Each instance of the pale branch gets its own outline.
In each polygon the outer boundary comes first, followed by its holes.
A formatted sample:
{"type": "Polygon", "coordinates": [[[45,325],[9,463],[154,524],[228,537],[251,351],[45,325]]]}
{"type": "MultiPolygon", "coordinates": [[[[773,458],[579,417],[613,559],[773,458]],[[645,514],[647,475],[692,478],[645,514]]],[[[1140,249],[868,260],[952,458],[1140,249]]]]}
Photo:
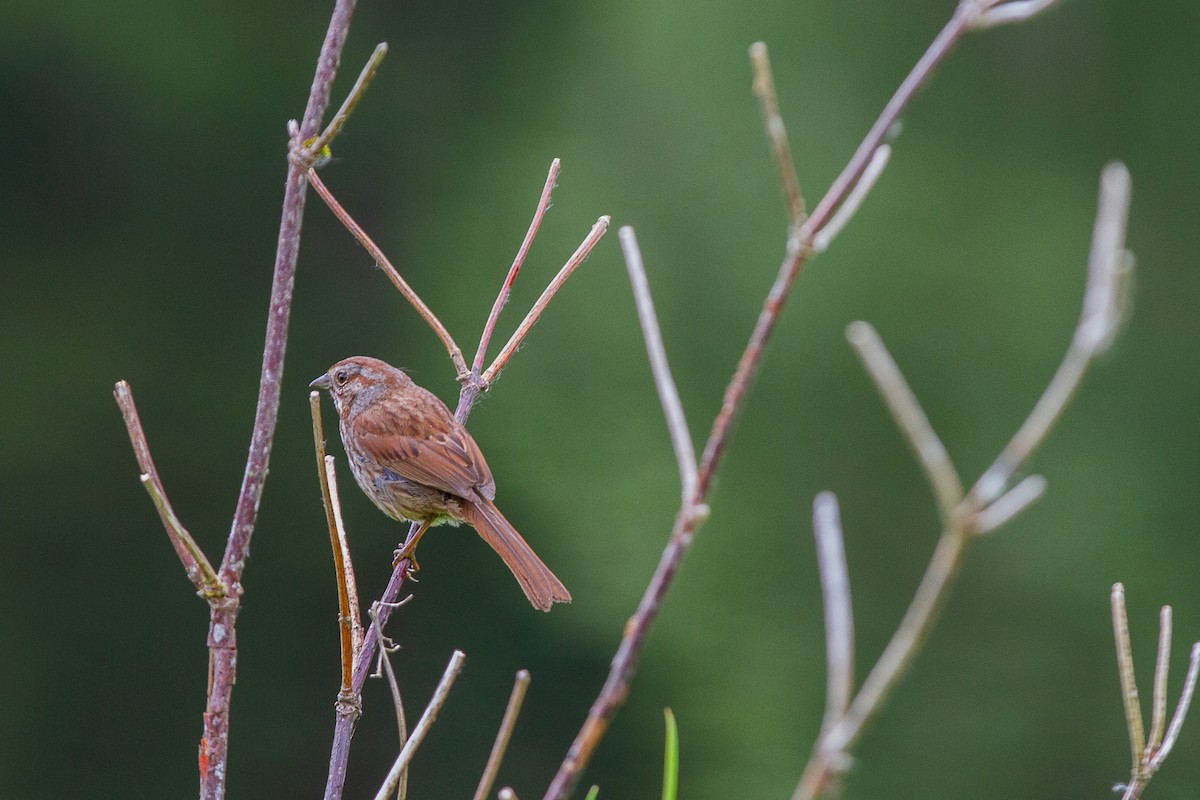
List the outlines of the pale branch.
{"type": "Polygon", "coordinates": [[[449,354],[459,380],[465,380],[469,373],[461,350],[449,332],[434,313],[404,279],[379,247],[338,201],[321,179],[315,169],[310,169],[307,176],[309,182],[336,217],[367,252],[393,284],[439,338],[449,354]]]}
{"type": "Polygon", "coordinates": [[[531,679],[529,671],[522,669],[516,673],[512,690],[494,743],[484,770],[472,800],[486,800],[493,785],[513,731],[531,679]]]}
{"type": "Polygon", "coordinates": [[[1129,173],[1123,164],[1115,161],[1104,168],[1100,183],[1100,193],[1089,260],[1088,277],[1081,314],[1068,350],[1046,389],[1024,422],[990,467],[983,473],[968,494],[967,502],[976,509],[989,505],[1004,491],[1013,474],[1033,453],[1044,439],[1079,386],[1089,366],[1110,344],[1123,314],[1124,286],[1127,282],[1128,260],[1124,242],[1131,188],[1129,173]]]}
{"type": "Polygon", "coordinates": [[[561,165],[560,159],[555,158],[552,162],[541,194],[529,227],[498,293],[484,327],[472,365],[472,375],[481,373],[486,354],[499,314],[508,301],[515,280],[522,266],[543,218],[548,208],[552,192],[555,186],[561,165]]]}
{"type": "Polygon", "coordinates": [[[633,228],[625,225],[618,233],[625,259],[639,319],[645,341],[649,361],[675,453],[681,480],[682,503],[687,504],[694,495],[697,483],[697,465],[693,443],[676,385],[672,377],[641,255],[633,228]]]}
{"type": "Polygon", "coordinates": [[[934,492],[939,512],[944,524],[948,524],[963,497],[963,487],[957,471],[946,448],[937,435],[899,368],[876,331],[869,323],[859,321],[850,324],[846,330],[846,338],[856,350],[865,368],[885,402],[894,420],[907,440],[934,492]]]}
{"type": "Polygon", "coordinates": [[[1011,489],[983,509],[974,514],[967,522],[969,533],[982,535],[990,532],[1003,525],[1038,500],[1046,490],[1047,482],[1042,475],[1030,475],[1020,481],[1011,489]]]}
{"type": "Polygon", "coordinates": [[[462,651],[455,650],[429,703],[408,739],[402,747],[381,787],[375,796],[375,800],[387,800],[389,795],[395,790],[403,773],[437,717],[462,666],[465,656],[462,651]]]}
{"type": "Polygon", "coordinates": [[[1151,733],[1148,741],[1145,735],[1139,695],[1134,672],[1124,588],[1120,582],[1112,586],[1111,599],[1113,626],[1119,677],[1131,752],[1131,775],[1129,783],[1123,786],[1122,800],[1136,800],[1172,750],[1189,707],[1200,669],[1200,642],[1195,643],[1191,650],[1188,670],[1176,709],[1164,737],[1163,732],[1166,709],[1166,686],[1170,653],[1172,615],[1170,606],[1163,606],[1160,612],[1160,627],[1152,699],[1151,733]]]}
{"type": "MultiPolygon", "coordinates": [[[[695,495],[683,501],[656,569],[633,616],[628,621],[606,679],[545,794],[543,800],[563,800],[573,790],[614,715],[625,702],[636,666],[652,623],[708,509],[705,503],[727,444],[782,309],[799,272],[813,253],[812,241],[858,183],[897,120],[935,68],[984,11],[996,4],[980,5],[980,0],[961,0],[954,14],[897,90],[848,163],[807,220],[789,233],[782,262],[725,392],[700,460],[695,495]]],[[[946,571],[946,579],[926,574],[931,583],[918,593],[910,612],[931,619],[944,587],[937,586],[955,573],[965,537],[954,536],[936,549],[934,562],[946,571]]],[[[768,122],[768,136],[774,145],[779,141],[768,122]]],[[[783,168],[780,179],[786,183],[791,172],[783,168]]],[[[908,658],[904,658],[894,666],[901,672],[908,658]]],[[[914,630],[918,642],[924,626],[914,630]]],[[[889,689],[892,679],[879,689],[889,689]]]]}
{"type": "Polygon", "coordinates": [[[997,0],[986,0],[980,4],[989,7],[983,11],[971,26],[978,30],[1025,21],[1057,4],[1058,0],[1014,0],[996,5],[997,0]]]}
{"type": "Polygon", "coordinates": [[[547,286],[490,366],[482,374],[483,387],[490,387],[540,317],[546,307],[564,283],[583,262],[606,232],[611,220],[610,216],[604,215],[599,218],[581,244],[547,286]]]}
{"type": "MultiPolygon", "coordinates": [[[[398,747],[403,748],[409,739],[403,701],[393,666],[389,657],[389,653],[400,648],[396,646],[390,648],[385,646],[379,649],[379,668],[376,673],[382,673],[387,680],[396,715],[398,738],[398,747]]],[[[401,771],[396,789],[397,800],[404,800],[407,794],[408,780],[408,772],[407,768],[401,771]]],[[[378,616],[374,607],[371,614],[373,628],[378,628],[378,616]]]]}
{"type": "MultiPolygon", "coordinates": [[[[1098,328],[1115,314],[1109,310],[1088,314],[1090,308],[1112,309],[1116,303],[1100,303],[1093,299],[1103,293],[1102,283],[1115,283],[1118,270],[1107,266],[1123,255],[1124,233],[1110,230],[1113,225],[1123,225],[1125,219],[1121,197],[1128,198],[1127,173],[1110,165],[1104,172],[1083,314],[1064,363],[1073,365],[1067,372],[1060,368],[1030,416],[1038,419],[1036,426],[1026,422],[1013,440],[1021,440],[1021,447],[1015,449],[1011,442],[1004,452],[1020,457],[1003,463],[1006,471],[992,493],[982,495],[976,490],[997,467],[994,463],[966,496],[962,494],[962,481],[900,372],[872,327],[858,322],[848,327],[847,337],[855,345],[894,418],[916,452],[936,498],[942,520],[942,532],[932,558],[901,623],[853,699],[848,710],[832,728],[822,729],[792,799],[811,800],[827,792],[831,782],[846,766],[848,752],[904,674],[930,632],[960,566],[971,535],[983,533],[1008,520],[1039,497],[1046,483],[1040,476],[1031,476],[1003,494],[1009,478],[1038,447],[1072,395],[1085,368],[1100,350],[1098,345],[1084,346],[1081,342],[1101,342],[1105,338],[1080,336],[1078,329],[1098,328]],[[1112,258],[1097,257],[1097,251],[1112,252],[1112,258]],[[1053,412],[1047,404],[1046,396],[1054,396],[1053,412]]],[[[1144,739],[1139,710],[1135,732],[1144,739]]],[[[1131,737],[1135,728],[1131,718],[1131,737]]],[[[1136,704],[1126,709],[1135,712],[1136,704]]]]}
{"type": "Polygon", "coordinates": [[[872,156],[866,168],[851,190],[846,199],[833,215],[825,226],[813,236],[812,246],[815,253],[821,253],[828,249],[833,240],[843,231],[858,211],[867,196],[874,187],[890,159],[892,148],[890,144],[883,144],[878,147],[872,156]]]}
{"type": "Polygon", "coordinates": [[[1151,716],[1151,726],[1148,741],[1148,747],[1157,749],[1161,743],[1166,723],[1167,690],[1172,630],[1172,610],[1170,606],[1163,606],[1160,611],[1159,637],[1152,693],[1151,716]]]}
{"type": "Polygon", "coordinates": [[[1151,759],[1151,765],[1154,769],[1158,768],[1171,751],[1177,739],[1191,702],[1200,672],[1200,641],[1193,644],[1189,658],[1189,664],[1180,698],[1160,747],[1151,759]]]}
{"type": "Polygon", "coordinates": [[[854,646],[853,617],[849,579],[837,497],[831,492],[822,492],[815,498],[813,506],[813,525],[824,610],[826,638],[827,674],[826,708],[821,730],[828,730],[836,725],[848,710],[854,687],[854,646]]]}

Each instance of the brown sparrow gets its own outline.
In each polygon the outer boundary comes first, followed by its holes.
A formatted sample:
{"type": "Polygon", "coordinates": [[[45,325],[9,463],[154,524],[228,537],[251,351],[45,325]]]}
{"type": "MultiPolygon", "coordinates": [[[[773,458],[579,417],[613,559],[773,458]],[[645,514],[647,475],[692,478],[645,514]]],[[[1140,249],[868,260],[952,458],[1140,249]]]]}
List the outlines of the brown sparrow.
{"type": "Polygon", "coordinates": [[[397,557],[411,560],[417,542],[429,527],[443,523],[471,525],[505,562],[533,606],[547,612],[554,602],[571,602],[570,593],[494,505],[495,486],[491,472],[471,435],[435,395],[414,383],[404,372],[376,358],[357,356],[339,361],[309,386],[330,391],[338,414],[340,433],[352,473],[360,488],[382,512],[394,519],[421,523],[411,543],[397,557]]]}

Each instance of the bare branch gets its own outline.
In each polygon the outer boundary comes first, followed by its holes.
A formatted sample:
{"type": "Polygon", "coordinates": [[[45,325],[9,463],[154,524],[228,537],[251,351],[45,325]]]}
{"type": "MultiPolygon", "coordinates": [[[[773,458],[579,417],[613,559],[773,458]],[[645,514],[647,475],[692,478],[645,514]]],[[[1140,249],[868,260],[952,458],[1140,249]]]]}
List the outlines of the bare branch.
{"type": "Polygon", "coordinates": [[[376,75],[381,62],[388,50],[387,43],[380,43],[376,47],[360,73],[354,85],[340,108],[323,132],[308,147],[309,151],[320,156],[339,133],[376,75]]]}
{"type": "Polygon", "coordinates": [[[484,372],[482,378],[485,386],[490,386],[540,317],[545,308],[563,284],[583,262],[606,231],[610,222],[610,217],[606,215],[599,218],[588,235],[543,292],[494,361],[484,372]]]}
{"type": "Polygon", "coordinates": [[[640,251],[633,228],[625,225],[619,230],[618,235],[624,254],[638,314],[646,345],[649,361],[666,420],[680,473],[682,492],[682,503],[686,505],[694,497],[698,479],[695,453],[691,436],[675,383],[671,375],[640,251]]]}
{"type": "Polygon", "coordinates": [[[1047,486],[1045,478],[1040,475],[1032,475],[1027,477],[989,505],[967,520],[967,524],[971,533],[979,535],[989,533],[1012,519],[1041,497],[1047,486]]]}
{"type": "Polygon", "coordinates": [[[985,10],[974,20],[971,27],[977,30],[986,29],[997,26],[1025,21],[1057,4],[1058,0],[1013,0],[985,10]]]}
{"type": "Polygon", "coordinates": [[[884,144],[877,148],[859,179],[855,183],[844,202],[837,210],[826,225],[813,237],[813,248],[816,253],[824,252],[832,242],[851,221],[878,180],[889,161],[892,150],[890,144],[884,144]]]}
{"type": "Polygon", "coordinates": [[[516,673],[513,688],[489,758],[472,800],[485,800],[489,793],[494,782],[521,709],[530,681],[530,673],[523,669],[516,673]]]}
{"type": "MultiPolygon", "coordinates": [[[[409,739],[403,701],[393,667],[389,657],[389,652],[397,648],[380,647],[379,652],[380,671],[385,675],[393,701],[396,716],[398,735],[398,746],[402,749],[409,739]]],[[[397,800],[402,800],[406,797],[408,784],[408,769],[403,769],[399,777],[396,792],[397,800]]],[[[372,626],[376,633],[382,638],[376,606],[371,611],[372,626]]]]}
{"type": "Polygon", "coordinates": [[[828,730],[838,723],[848,709],[853,692],[854,674],[854,640],[851,595],[837,497],[831,492],[822,492],[814,499],[813,524],[825,615],[827,665],[828,669],[826,707],[822,730],[828,730]]]}
{"type": "Polygon", "coordinates": [[[1145,744],[1143,721],[1134,671],[1123,585],[1119,582],[1112,587],[1111,599],[1114,635],[1122,694],[1132,755],[1132,768],[1135,774],[1138,773],[1145,744]]]}
{"type": "Polygon", "coordinates": [[[1088,281],[1080,319],[1066,355],[1043,394],[1023,424],[994,462],[971,489],[969,499],[979,509],[995,500],[1003,491],[1014,472],[1028,459],[1042,442],[1077,389],[1090,363],[1111,341],[1119,320],[1125,267],[1124,232],[1130,193],[1130,180],[1125,166],[1115,162],[1106,167],[1101,178],[1100,195],[1089,263],[1088,281]]]}
{"type": "Polygon", "coordinates": [[[889,132],[935,69],[968,30],[979,13],[975,6],[976,0],[961,0],[953,15],[900,85],[854,153],[850,160],[813,211],[808,223],[814,233],[823,229],[837,207],[841,205],[860,178],[878,149],[885,141],[889,132]]]}
{"type": "Polygon", "coordinates": [[[1156,750],[1161,743],[1166,723],[1166,698],[1172,630],[1172,610],[1170,606],[1163,606],[1160,611],[1160,627],[1152,696],[1152,710],[1151,727],[1147,745],[1152,750],[1156,750]]]}
{"type": "Polygon", "coordinates": [[[1200,672],[1200,641],[1193,645],[1190,654],[1189,665],[1180,699],[1161,745],[1151,761],[1151,766],[1156,769],[1170,753],[1178,737],[1180,730],[1189,708],[1200,672]]]}
{"type": "Polygon", "coordinates": [[[500,312],[509,299],[512,287],[548,207],[552,191],[555,186],[561,163],[556,157],[552,162],[532,220],[520,247],[508,272],[485,324],[471,370],[476,373],[482,370],[487,348],[489,344],[500,312]]]}
{"type": "Polygon", "coordinates": [[[341,692],[349,692],[352,684],[354,662],[361,647],[362,628],[358,608],[357,592],[352,563],[350,561],[337,490],[334,458],[325,454],[323,429],[318,392],[312,391],[309,396],[312,425],[319,480],[333,557],[338,598],[342,675],[341,692]]]}
{"type": "Polygon", "coordinates": [[[768,137],[779,174],[781,186],[787,199],[790,219],[793,226],[800,226],[805,221],[805,204],[800,188],[784,123],[780,114],[774,82],[770,66],[766,43],[759,41],[751,45],[749,51],[754,73],[753,91],[758,98],[764,127],[768,137]]]}
{"type": "Polygon", "coordinates": [[[398,272],[381,250],[336,199],[320,178],[315,170],[308,171],[308,181],[342,224],[354,237],[443,343],[454,365],[458,379],[463,381],[469,373],[462,352],[449,332],[437,317],[398,272]]]}
{"type": "Polygon", "coordinates": [[[186,574],[202,597],[217,596],[223,591],[215,570],[197,543],[178,518],[166,494],[152,457],[129,384],[123,380],[117,382],[114,389],[114,396],[122,414],[141,473],[139,478],[152,500],[172,544],[185,569],[186,574]]]}
{"type": "Polygon", "coordinates": [[[436,719],[437,715],[444,703],[465,659],[463,651],[455,650],[429,703],[409,738],[398,755],[383,784],[375,796],[375,800],[387,800],[398,784],[401,773],[406,770],[412,758],[436,719]]]}
{"type": "Polygon", "coordinates": [[[868,323],[859,321],[849,324],[845,336],[855,348],[866,369],[886,403],[895,421],[905,436],[933,489],[940,514],[944,522],[950,520],[963,495],[961,481],[948,453],[875,329],[868,323]]]}

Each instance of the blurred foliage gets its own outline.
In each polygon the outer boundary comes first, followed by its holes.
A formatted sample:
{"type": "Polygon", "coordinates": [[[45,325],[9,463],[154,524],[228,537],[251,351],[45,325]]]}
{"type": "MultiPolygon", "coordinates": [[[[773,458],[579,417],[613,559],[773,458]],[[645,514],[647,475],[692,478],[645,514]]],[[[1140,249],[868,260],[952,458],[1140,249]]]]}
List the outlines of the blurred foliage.
{"type": "MultiPolygon", "coordinates": [[[[1058,362],[1078,311],[1099,168],[1112,157],[1127,161],[1135,181],[1129,243],[1139,258],[1135,306],[1128,327],[1031,466],[1050,480],[1045,499],[972,550],[938,629],[861,746],[844,798],[1099,798],[1127,775],[1127,752],[1108,619],[1108,587],[1126,582],[1137,665],[1149,679],[1159,603],[1176,606],[1175,697],[1185,648],[1200,636],[1199,325],[1200,11],[1190,2],[1070,1],[1034,22],[968,37],[911,108],[889,169],[851,227],[797,282],[712,497],[713,512],[663,609],[632,692],[584,779],[610,798],[645,796],[659,783],[661,708],[671,705],[688,724],[680,755],[681,797],[788,797],[818,729],[824,685],[820,602],[808,519],[812,496],[832,488],[842,501],[863,675],[902,615],[938,532],[927,486],[842,336],[847,322],[866,318],[879,328],[965,476],[977,475],[1023,418],[1058,362]]],[[[327,3],[16,2],[0,32],[0,97],[9,133],[0,175],[4,451],[0,797],[184,797],[193,793],[205,678],[205,606],[193,596],[143,491],[110,390],[119,377],[131,381],[164,482],[184,522],[214,557],[224,541],[250,435],[283,177],[286,120],[301,115],[328,12],[327,3]]],[[[616,2],[362,3],[335,93],[339,100],[377,41],[392,49],[322,175],[466,348],[472,347],[555,155],[565,163],[554,201],[497,335],[501,341],[599,214],[637,226],[670,355],[696,438],[703,438],[783,251],[785,213],[751,93],[746,46],[767,40],[802,184],[815,203],[900,80],[951,12],[953,2],[616,2]]],[[[498,479],[499,504],[573,591],[573,606],[532,614],[505,569],[468,529],[442,529],[423,546],[421,584],[391,630],[410,714],[422,708],[452,648],[468,652],[467,668],[412,770],[412,796],[468,797],[484,764],[515,669],[530,668],[534,683],[499,781],[538,797],[583,718],[670,528],[678,483],[614,236],[572,278],[471,423],[498,479]]],[[[313,195],[309,197],[278,435],[246,583],[232,724],[231,798],[315,797],[324,781],[338,673],[335,595],[308,430],[305,383],[343,355],[369,353],[409,368],[420,383],[452,400],[454,377],[438,344],[313,195]]],[[[363,596],[381,593],[399,530],[342,481],[363,596]]],[[[348,797],[373,791],[396,750],[387,690],[372,684],[352,758],[348,797]]],[[[1200,721],[1192,720],[1147,797],[1192,797],[1200,783],[1200,721]]]]}

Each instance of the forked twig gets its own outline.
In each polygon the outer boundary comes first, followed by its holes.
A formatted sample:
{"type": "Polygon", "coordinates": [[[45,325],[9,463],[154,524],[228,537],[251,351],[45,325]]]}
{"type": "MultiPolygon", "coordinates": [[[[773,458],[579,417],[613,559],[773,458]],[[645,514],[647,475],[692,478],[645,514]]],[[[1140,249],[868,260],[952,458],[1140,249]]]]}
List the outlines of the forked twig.
{"type": "Polygon", "coordinates": [[[485,800],[489,793],[497,775],[514,728],[530,682],[530,673],[524,669],[517,671],[510,697],[485,768],[472,800],[485,800]]]}
{"type": "MultiPolygon", "coordinates": [[[[383,254],[332,195],[313,171],[309,176],[314,186],[335,214],[376,260],[447,346],[461,384],[455,419],[464,423],[482,391],[489,388],[562,285],[587,257],[607,229],[609,217],[602,215],[579,247],[548,285],[495,361],[484,373],[468,369],[450,335],[392,267],[383,254]]],[[[395,564],[389,583],[376,606],[376,622],[367,631],[354,668],[350,693],[357,699],[370,672],[370,664],[382,640],[382,629],[388,620],[411,566],[408,559],[401,559],[395,564]]],[[[529,231],[506,277],[488,320],[475,361],[481,364],[490,338],[489,326],[494,327],[496,317],[520,268],[529,244],[544,214],[559,168],[559,161],[554,159],[529,231]]],[[[355,720],[353,715],[340,714],[336,717],[325,800],[340,798],[344,783],[355,720]]],[[[406,540],[410,541],[418,525],[411,525],[406,540]]]]}
{"type": "Polygon", "coordinates": [[[1170,605],[1162,607],[1160,614],[1160,630],[1153,690],[1151,735],[1148,741],[1145,736],[1140,702],[1134,671],[1123,585],[1118,583],[1112,587],[1111,598],[1113,626],[1118,668],[1131,752],[1131,780],[1123,788],[1122,800],[1136,800],[1172,750],[1189,707],[1200,670],[1200,641],[1194,644],[1191,651],[1188,671],[1176,710],[1163,737],[1166,707],[1166,686],[1170,649],[1172,618],[1170,605]]]}
{"type": "Polygon", "coordinates": [[[387,800],[390,794],[396,789],[401,775],[406,769],[415,753],[431,727],[444,703],[465,659],[463,651],[455,650],[430,701],[407,741],[405,742],[382,785],[375,796],[375,800],[387,800]]]}
{"type": "Polygon", "coordinates": [[[509,299],[513,285],[548,207],[561,165],[560,159],[555,158],[552,162],[532,220],[498,294],[485,324],[472,366],[473,373],[479,373],[483,368],[483,362],[500,312],[509,299]]]}
{"type": "Polygon", "coordinates": [[[129,384],[122,380],[115,385],[114,396],[121,411],[140,470],[140,480],[152,499],[169,538],[183,565],[186,573],[201,596],[206,597],[219,595],[222,589],[215,570],[195,540],[178,518],[166,494],[151,454],[129,384]]]}
{"type": "Polygon", "coordinates": [[[482,374],[482,382],[486,388],[493,383],[529,332],[539,319],[546,307],[564,283],[583,262],[606,232],[611,220],[610,216],[604,215],[599,218],[580,245],[544,290],[496,358],[482,374]]]}
{"type": "Polygon", "coordinates": [[[387,54],[388,44],[380,43],[376,47],[360,73],[354,85],[342,104],[325,129],[308,147],[310,151],[321,154],[340,132],[354,109],[365,94],[366,90],[375,77],[382,59],[387,54]]]}
{"type": "Polygon", "coordinates": [[[979,509],[987,505],[1002,493],[1014,473],[1044,439],[1075,392],[1092,361],[1106,350],[1116,332],[1123,313],[1125,275],[1129,262],[1124,245],[1125,230],[1131,193],[1131,181],[1127,168],[1118,161],[1106,166],[1101,176],[1099,200],[1089,260],[1088,277],[1081,316],[1067,352],[1046,389],[1025,421],[991,466],[983,473],[969,493],[968,502],[979,509]]]}
{"type": "Polygon", "coordinates": [[[970,537],[994,529],[1034,501],[1044,490],[1045,480],[1035,475],[1003,494],[1010,477],[1039,446],[1071,396],[1091,361],[1110,338],[1117,302],[1098,304],[1095,297],[1118,297],[1117,290],[1109,291],[1101,283],[1116,285],[1122,279],[1117,269],[1103,265],[1125,260],[1123,244],[1125,213],[1113,210],[1128,208],[1129,177],[1120,165],[1108,165],[1102,177],[1098,212],[1089,262],[1089,283],[1075,335],[1060,367],[1025,424],[997,460],[977,482],[974,489],[963,497],[961,479],[896,365],[871,327],[860,322],[848,327],[847,336],[856,347],[897,423],[909,440],[932,486],[944,527],[928,567],[901,622],[839,723],[820,734],[792,800],[811,800],[827,791],[830,781],[844,768],[847,753],[905,672],[932,627],[957,572],[970,537]],[[987,494],[978,490],[987,480],[993,481],[987,494]]]}

